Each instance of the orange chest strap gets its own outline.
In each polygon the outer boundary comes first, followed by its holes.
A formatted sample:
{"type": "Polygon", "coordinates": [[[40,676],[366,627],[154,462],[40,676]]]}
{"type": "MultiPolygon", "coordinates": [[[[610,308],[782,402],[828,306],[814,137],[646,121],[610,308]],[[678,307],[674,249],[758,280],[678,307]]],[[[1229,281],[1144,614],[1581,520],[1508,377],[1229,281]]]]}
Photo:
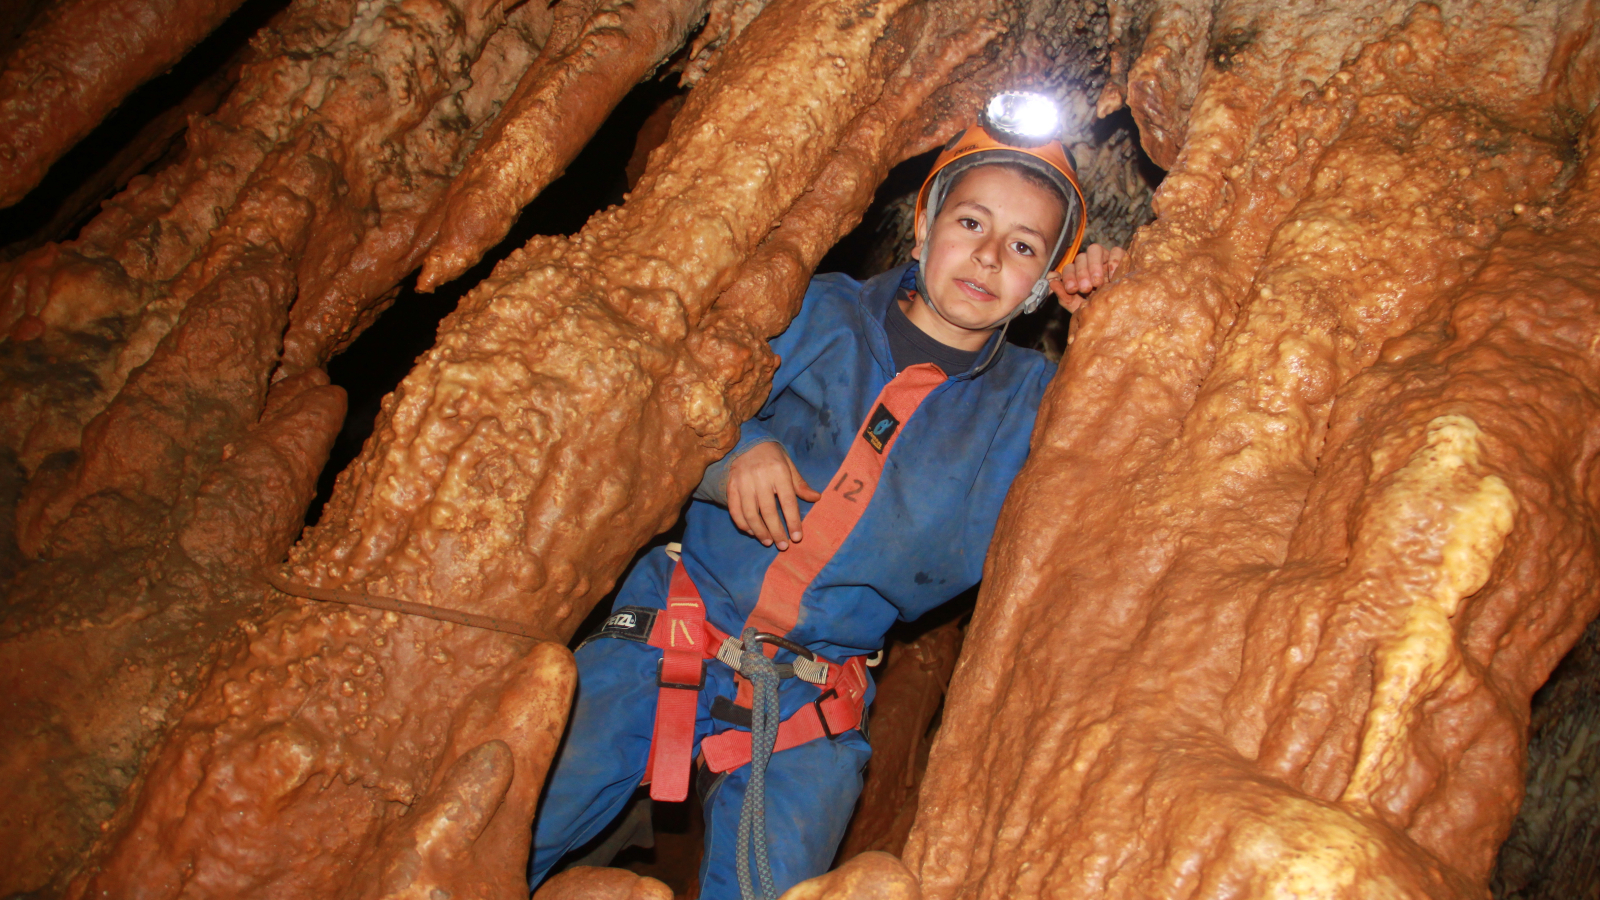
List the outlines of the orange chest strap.
{"type": "Polygon", "coordinates": [[[796,625],[803,595],[817,575],[828,564],[863,515],[878,486],[887,457],[901,437],[902,427],[933,389],[945,381],[947,376],[934,364],[924,363],[906,368],[886,385],[873,403],[844,460],[820,498],[802,520],[803,540],[777,555],[766,572],[758,601],[744,625],[781,636],[787,634],[796,625]]]}
{"type": "MultiPolygon", "coordinates": [[[[803,594],[855,527],[875,494],[887,457],[900,437],[902,426],[946,376],[936,365],[925,363],[908,367],[887,384],[873,403],[844,460],[821,497],[802,520],[803,540],[778,555],[766,572],[757,604],[744,624],[782,637],[797,624],[803,594]]],[[[658,619],[649,642],[664,649],[657,680],[660,687],[649,763],[645,777],[654,800],[677,801],[687,798],[698,696],[704,682],[704,661],[725,636],[706,622],[704,603],[681,562],[674,567],[664,618],[658,619]]],[[[860,726],[867,681],[863,659],[857,657],[832,667],[820,697],[780,725],[776,751],[820,737],[836,735],[860,726]]],[[[701,742],[709,766],[718,773],[742,765],[751,759],[750,733],[730,730],[701,742]]],[[[740,676],[737,703],[750,706],[750,684],[740,676]]]]}
{"type": "MultiPolygon", "coordinates": [[[[947,380],[944,372],[932,363],[909,366],[887,384],[872,404],[844,460],[817,501],[802,520],[803,539],[777,555],[766,572],[756,606],[744,624],[783,637],[797,625],[803,596],[821,570],[830,562],[867,509],[876,492],[888,456],[901,437],[902,427],[934,389],[947,380]]],[[[751,684],[741,677],[738,681],[737,704],[748,707],[752,701],[751,684]]]]}

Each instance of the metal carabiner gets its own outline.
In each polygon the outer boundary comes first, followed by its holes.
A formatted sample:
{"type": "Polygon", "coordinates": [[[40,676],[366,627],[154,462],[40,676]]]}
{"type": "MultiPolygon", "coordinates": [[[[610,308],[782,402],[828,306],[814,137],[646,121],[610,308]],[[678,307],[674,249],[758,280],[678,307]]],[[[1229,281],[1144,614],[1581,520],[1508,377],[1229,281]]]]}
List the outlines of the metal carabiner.
{"type": "Polygon", "coordinates": [[[770,633],[757,631],[752,639],[752,643],[768,643],[789,651],[809,661],[815,661],[816,657],[814,653],[804,646],[784,637],[770,633]]]}

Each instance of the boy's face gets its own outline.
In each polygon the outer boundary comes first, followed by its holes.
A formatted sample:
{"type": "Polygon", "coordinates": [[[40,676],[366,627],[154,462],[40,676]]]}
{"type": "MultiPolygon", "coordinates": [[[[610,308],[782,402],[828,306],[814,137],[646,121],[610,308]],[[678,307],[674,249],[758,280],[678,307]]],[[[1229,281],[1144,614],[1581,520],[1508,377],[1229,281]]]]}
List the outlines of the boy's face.
{"type": "Polygon", "coordinates": [[[950,346],[979,349],[995,326],[1023,302],[1044,271],[1065,217],[1057,195],[1009,168],[987,165],[971,169],[947,195],[929,234],[925,221],[917,223],[917,246],[912,255],[921,261],[924,278],[936,316],[924,323],[911,316],[923,330],[950,346]]]}

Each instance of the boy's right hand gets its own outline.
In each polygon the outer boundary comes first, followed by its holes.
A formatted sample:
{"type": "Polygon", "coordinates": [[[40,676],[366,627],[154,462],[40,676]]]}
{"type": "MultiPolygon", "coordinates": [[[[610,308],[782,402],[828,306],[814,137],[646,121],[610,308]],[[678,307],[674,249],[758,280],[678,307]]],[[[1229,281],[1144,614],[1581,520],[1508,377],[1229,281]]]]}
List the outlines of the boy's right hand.
{"type": "Polygon", "coordinates": [[[1116,273],[1126,258],[1126,251],[1120,247],[1106,248],[1099,244],[1090,244],[1082,250],[1064,272],[1050,274],[1051,286],[1059,302],[1071,313],[1076,314],[1086,305],[1090,294],[1113,279],[1116,273]]]}
{"type": "Polygon", "coordinates": [[[822,495],[810,487],[798,471],[780,443],[768,441],[754,446],[738,457],[729,467],[727,481],[727,498],[729,511],[736,527],[758,539],[765,547],[775,544],[780,551],[788,549],[790,540],[797,542],[802,539],[801,522],[797,498],[815,503],[822,495]]]}

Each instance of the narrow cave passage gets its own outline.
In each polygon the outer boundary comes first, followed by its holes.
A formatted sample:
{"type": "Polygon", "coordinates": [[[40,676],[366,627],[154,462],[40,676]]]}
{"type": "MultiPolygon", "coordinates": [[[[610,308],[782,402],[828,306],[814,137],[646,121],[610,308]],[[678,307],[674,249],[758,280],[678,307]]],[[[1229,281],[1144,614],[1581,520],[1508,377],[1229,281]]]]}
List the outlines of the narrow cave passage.
{"type": "MultiPolygon", "coordinates": [[[[989,90],[1018,78],[1056,93],[1086,126],[1074,148],[1099,242],[1139,242],[1129,280],[1081,322],[1090,343],[1066,351],[1067,316],[1055,309],[1021,320],[1009,338],[1067,360],[983,594],[894,637],[874,718],[879,757],[840,863],[867,849],[900,854],[927,895],[1156,896],[1167,856],[1217,876],[1188,895],[1269,896],[1282,860],[1322,859],[1295,837],[1328,827],[1360,850],[1351,897],[1384,883],[1411,897],[1600,898],[1600,626],[1594,625],[1590,402],[1595,259],[1593,12],[1569,2],[1530,7],[1341,2],[1304,16],[1259,3],[932,2],[918,7],[726,2],[496,4],[251,0],[126,99],[0,216],[0,659],[11,685],[0,895],[65,896],[88,892],[369,895],[388,861],[429,850],[415,828],[459,786],[507,781],[494,741],[511,746],[524,773],[564,714],[559,659],[488,638],[311,605],[267,590],[253,573],[288,557],[298,578],[533,619],[566,639],[592,627],[625,563],[668,529],[698,476],[766,392],[767,350],[812,270],[869,274],[906,257],[910,198],[938,145],[989,90]],[[1426,583],[1450,614],[1407,620],[1400,586],[1426,583]],[[1074,648],[1027,686],[1007,668],[1048,646],[1074,648]],[[1112,844],[1129,859],[1122,882],[1095,882],[1086,863],[1112,844]],[[727,177],[749,157],[782,161],[758,180],[727,177]],[[1420,669],[1383,665],[1439,634],[1420,669]],[[1527,782],[1518,817],[1512,778],[1525,745],[1527,782]],[[1432,561],[1448,548],[1470,547],[1460,571],[1432,561]],[[996,850],[996,834],[1038,836],[1022,850],[996,850]],[[808,133],[784,127],[802,105],[815,116],[808,133]],[[1135,805],[1110,787],[1146,786],[1135,805]]],[[[482,811],[480,842],[430,859],[417,885],[514,897],[514,857],[538,789],[518,782],[482,811]]],[[[632,866],[686,892],[693,817],[680,816],[632,866]]],[[[36,0],[0,32],[0,55],[15,72],[29,41],[79,2],[36,0]]],[[[108,11],[200,15],[178,0],[94,0],[108,11]]]]}

